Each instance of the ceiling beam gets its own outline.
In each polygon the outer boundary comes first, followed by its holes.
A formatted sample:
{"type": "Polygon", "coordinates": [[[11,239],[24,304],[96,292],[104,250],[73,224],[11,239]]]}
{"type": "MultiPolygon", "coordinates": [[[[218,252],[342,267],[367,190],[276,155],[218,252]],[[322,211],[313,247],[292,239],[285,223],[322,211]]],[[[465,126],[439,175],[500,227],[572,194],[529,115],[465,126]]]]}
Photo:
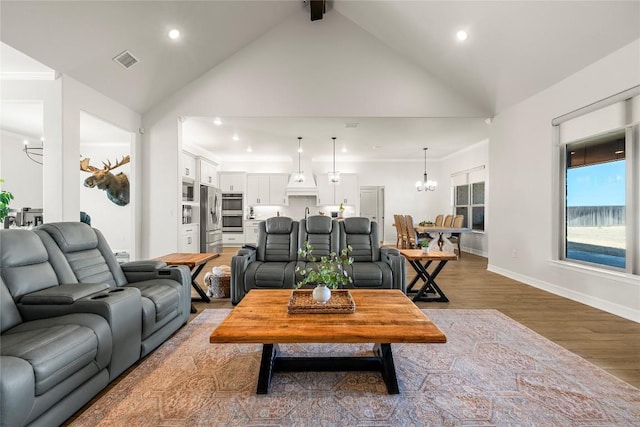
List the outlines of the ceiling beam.
{"type": "Polygon", "coordinates": [[[323,15],[326,11],[326,0],[310,0],[310,5],[311,21],[319,20],[323,18],[323,15]]]}

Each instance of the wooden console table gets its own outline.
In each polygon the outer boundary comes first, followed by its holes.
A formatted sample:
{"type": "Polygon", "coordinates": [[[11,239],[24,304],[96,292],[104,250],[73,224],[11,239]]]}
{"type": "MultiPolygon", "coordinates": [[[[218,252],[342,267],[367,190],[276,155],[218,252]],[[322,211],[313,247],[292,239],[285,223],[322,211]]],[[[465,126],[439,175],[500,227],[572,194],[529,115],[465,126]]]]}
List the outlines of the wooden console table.
{"type": "MultiPolygon", "coordinates": [[[[207,262],[220,256],[219,254],[209,253],[173,253],[153,259],[157,261],[162,261],[170,265],[187,265],[191,270],[191,284],[201,298],[195,301],[203,301],[209,303],[210,299],[206,294],[206,293],[197,283],[195,279],[201,271],[207,262]]],[[[192,303],[191,308],[192,313],[196,312],[195,306],[192,303]]]]}

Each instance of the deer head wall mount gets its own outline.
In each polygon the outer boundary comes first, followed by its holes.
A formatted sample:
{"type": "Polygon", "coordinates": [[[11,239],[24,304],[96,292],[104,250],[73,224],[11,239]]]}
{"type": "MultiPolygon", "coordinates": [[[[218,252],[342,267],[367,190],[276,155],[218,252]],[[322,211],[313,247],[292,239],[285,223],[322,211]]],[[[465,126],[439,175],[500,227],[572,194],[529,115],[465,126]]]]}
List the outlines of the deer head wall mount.
{"type": "Polygon", "coordinates": [[[117,161],[113,167],[108,159],[107,163],[103,163],[104,168],[100,169],[89,165],[90,158],[85,158],[80,161],[80,170],[93,174],[84,180],[84,186],[91,188],[97,187],[98,189],[105,190],[110,201],[120,206],[126,206],[129,202],[129,181],[127,176],[122,172],[115,175],[110,171],[130,162],[130,156],[128,155],[123,157],[121,161],[117,161]]]}

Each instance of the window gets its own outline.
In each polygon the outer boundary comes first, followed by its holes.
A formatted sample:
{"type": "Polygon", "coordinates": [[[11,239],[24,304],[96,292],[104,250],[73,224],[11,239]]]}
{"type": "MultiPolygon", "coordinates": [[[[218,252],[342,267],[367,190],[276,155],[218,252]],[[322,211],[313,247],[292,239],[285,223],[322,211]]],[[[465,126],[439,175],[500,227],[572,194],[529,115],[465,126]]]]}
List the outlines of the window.
{"type": "Polygon", "coordinates": [[[640,112],[640,86],[639,86],[553,120],[559,145],[560,172],[558,254],[559,259],[616,270],[636,275],[640,274],[640,155],[639,134],[640,112]]]}
{"type": "Polygon", "coordinates": [[[626,204],[626,181],[625,134],[623,130],[598,137],[567,144],[565,148],[566,166],[565,170],[566,194],[565,228],[566,232],[565,258],[624,269],[626,268],[626,228],[625,224],[626,204]]]}
{"type": "Polygon", "coordinates": [[[484,231],[484,224],[485,208],[484,204],[485,198],[485,182],[475,182],[475,183],[459,185],[455,186],[455,215],[464,215],[463,227],[478,231],[484,231]]]}

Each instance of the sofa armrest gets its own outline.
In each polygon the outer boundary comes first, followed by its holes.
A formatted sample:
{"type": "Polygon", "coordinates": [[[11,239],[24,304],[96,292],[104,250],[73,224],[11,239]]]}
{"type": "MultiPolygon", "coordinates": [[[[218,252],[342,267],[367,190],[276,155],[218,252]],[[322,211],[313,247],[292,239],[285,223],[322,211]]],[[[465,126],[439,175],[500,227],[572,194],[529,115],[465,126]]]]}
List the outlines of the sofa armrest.
{"type": "MultiPolygon", "coordinates": [[[[122,268],[128,283],[133,283],[156,279],[171,279],[180,283],[184,286],[189,287],[191,283],[190,269],[186,266],[173,265],[168,266],[163,262],[159,262],[157,268],[151,268],[151,264],[144,265],[145,261],[140,261],[142,264],[133,268],[122,268]]],[[[149,261],[149,263],[158,263],[155,261],[149,261]]]]}
{"type": "Polygon", "coordinates": [[[121,268],[125,274],[128,272],[154,272],[157,270],[167,266],[165,262],[160,261],[148,260],[144,260],[142,261],[137,261],[129,262],[121,264],[121,268]]]}
{"type": "Polygon", "coordinates": [[[381,259],[389,265],[392,271],[393,279],[393,289],[399,289],[404,293],[406,293],[406,266],[405,259],[396,248],[384,247],[380,249],[381,259]]]}
{"type": "Polygon", "coordinates": [[[71,284],[64,284],[45,289],[25,295],[21,298],[19,302],[24,305],[58,305],[60,304],[65,305],[74,303],[76,301],[96,293],[109,289],[109,285],[102,283],[75,283],[71,284]]]}
{"type": "Polygon", "coordinates": [[[244,248],[238,251],[237,255],[232,257],[231,264],[231,272],[230,285],[231,301],[234,305],[240,302],[240,300],[245,296],[244,275],[249,264],[256,261],[256,249],[244,248]]]}
{"type": "Polygon", "coordinates": [[[35,399],[34,393],[35,387],[35,380],[32,366],[26,361],[17,357],[7,356],[0,356],[0,372],[2,372],[0,379],[0,414],[2,414],[2,418],[1,422],[3,426],[12,426],[25,425],[28,416],[33,407],[35,399]]]}

